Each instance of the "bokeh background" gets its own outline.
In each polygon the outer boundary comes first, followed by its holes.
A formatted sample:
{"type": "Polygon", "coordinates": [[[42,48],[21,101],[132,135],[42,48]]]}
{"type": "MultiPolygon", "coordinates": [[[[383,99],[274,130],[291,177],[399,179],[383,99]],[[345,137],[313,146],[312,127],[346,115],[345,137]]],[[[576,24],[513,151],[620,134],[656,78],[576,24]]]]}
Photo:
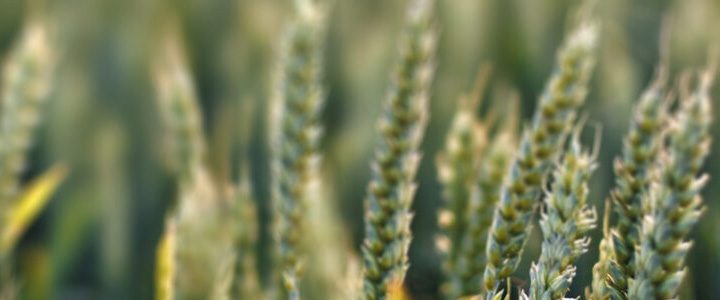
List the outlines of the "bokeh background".
{"type": "MultiPolygon", "coordinates": [[[[48,207],[23,238],[17,252],[17,274],[23,283],[23,299],[152,299],[155,247],[162,231],[165,213],[176,194],[176,185],[166,163],[162,126],[155,98],[150,69],[162,26],[170,18],[179,24],[200,99],[213,172],[235,180],[242,161],[249,163],[261,224],[259,261],[262,278],[267,284],[270,240],[267,225],[270,213],[267,126],[267,107],[280,37],[292,14],[291,0],[86,0],[38,1],[0,0],[0,57],[5,57],[30,11],[40,12],[54,34],[53,49],[59,59],[53,90],[23,178],[32,178],[58,161],[70,165],[71,173],[48,207]]],[[[494,70],[489,97],[502,86],[512,86],[522,94],[522,115],[529,117],[554,61],[554,53],[566,29],[569,14],[579,1],[559,0],[439,0],[437,21],[441,31],[436,76],[431,103],[431,119],[423,145],[424,158],[418,174],[419,189],[414,206],[413,239],[407,286],[415,299],[435,299],[440,280],[439,261],[434,246],[437,207],[442,203],[433,159],[442,144],[459,96],[471,88],[478,66],[491,62],[494,70]]],[[[406,1],[370,0],[358,1],[336,0],[332,6],[326,51],[325,83],[329,92],[324,118],[326,124],[324,178],[346,233],[356,252],[362,239],[362,204],[370,169],[369,162],[375,137],[374,123],[379,114],[401,31],[406,1]]],[[[598,1],[597,14],[603,26],[597,66],[584,114],[603,127],[600,166],[591,183],[592,202],[600,211],[613,181],[611,161],[620,151],[622,137],[627,128],[632,104],[650,79],[659,57],[661,28],[671,28],[669,57],[673,74],[705,66],[709,46],[720,43],[720,0],[606,0],[598,1]]],[[[704,193],[708,210],[694,234],[695,243],[689,258],[689,272],[681,294],[683,299],[715,299],[720,293],[720,143],[715,143],[706,170],[712,178],[704,193]]],[[[596,230],[591,252],[583,257],[571,295],[580,295],[590,279],[600,230],[596,230]]],[[[518,274],[520,282],[527,278],[528,263],[538,256],[540,235],[535,232],[518,274]]],[[[720,106],[720,88],[715,88],[715,104],[720,106]]]]}

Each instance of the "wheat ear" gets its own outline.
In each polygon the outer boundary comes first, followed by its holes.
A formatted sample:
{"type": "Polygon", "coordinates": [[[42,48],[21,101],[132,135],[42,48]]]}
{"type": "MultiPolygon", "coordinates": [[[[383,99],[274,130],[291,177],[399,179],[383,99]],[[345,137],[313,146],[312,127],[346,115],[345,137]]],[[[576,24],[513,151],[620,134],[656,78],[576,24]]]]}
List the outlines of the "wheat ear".
{"type": "MultiPolygon", "coordinates": [[[[30,22],[26,26],[18,43],[11,51],[5,64],[2,75],[2,90],[0,96],[1,113],[0,120],[0,209],[1,213],[0,218],[0,232],[5,234],[10,227],[19,224],[10,224],[12,211],[16,210],[18,205],[23,205],[15,200],[18,196],[20,175],[25,165],[26,154],[32,143],[34,131],[41,119],[42,105],[47,98],[54,65],[53,55],[50,48],[46,28],[39,22],[30,22]]],[[[11,245],[7,246],[3,245],[0,255],[0,299],[12,299],[17,297],[16,287],[12,279],[11,268],[11,245]]]]}
{"type": "Polygon", "coordinates": [[[707,180],[707,176],[697,174],[700,170],[708,154],[710,145],[710,129],[712,118],[710,91],[715,71],[711,69],[703,73],[696,89],[691,93],[687,91],[687,81],[683,81],[680,108],[669,128],[667,145],[660,154],[658,170],[658,179],[652,183],[650,190],[642,199],[643,214],[639,235],[640,245],[636,248],[634,278],[629,281],[628,299],[675,299],[686,270],[684,259],[691,246],[691,242],[687,240],[687,236],[699,219],[703,210],[700,192],[707,180]]]}
{"type": "MultiPolygon", "coordinates": [[[[485,265],[485,257],[484,252],[486,248],[487,232],[491,225],[493,210],[499,198],[500,190],[512,158],[513,151],[516,147],[518,111],[518,99],[514,93],[501,94],[503,101],[511,101],[505,121],[497,125],[497,132],[491,135],[491,141],[483,152],[480,159],[477,180],[471,191],[471,198],[467,215],[468,221],[468,228],[464,234],[462,247],[458,256],[454,273],[446,294],[446,299],[456,299],[462,296],[477,295],[482,291],[482,277],[485,265]]],[[[487,119],[493,119],[494,111],[489,111],[487,119]]]]}
{"type": "Polygon", "coordinates": [[[538,107],[531,126],[523,135],[519,150],[509,172],[508,181],[503,187],[500,199],[494,213],[492,225],[488,238],[486,253],[487,265],[484,273],[483,282],[488,298],[493,298],[501,283],[513,273],[519,263],[530,226],[530,219],[541,195],[543,182],[550,165],[557,157],[560,152],[558,145],[562,144],[568,131],[573,125],[577,109],[583,104],[587,91],[587,86],[594,63],[593,55],[597,33],[597,26],[591,22],[582,22],[571,32],[558,53],[557,67],[540,98],[538,107]]]}
{"type": "Polygon", "coordinates": [[[321,84],[323,63],[322,58],[325,20],[324,9],[312,1],[295,1],[296,17],[286,33],[281,55],[278,83],[276,87],[277,97],[277,109],[272,117],[276,122],[273,133],[272,172],[272,198],[278,214],[275,218],[276,242],[278,249],[278,268],[281,276],[277,290],[279,299],[300,299],[299,281],[301,270],[302,253],[300,245],[306,226],[308,188],[309,182],[318,171],[320,156],[318,151],[322,130],[320,124],[320,118],[325,96],[321,84]]]}
{"type": "Polygon", "coordinates": [[[374,161],[372,165],[372,176],[365,204],[365,237],[362,249],[364,265],[363,276],[363,299],[387,299],[388,288],[393,283],[402,283],[408,264],[407,253],[411,239],[410,224],[412,216],[410,209],[416,188],[413,182],[420,159],[419,147],[425,130],[428,116],[428,100],[433,72],[433,61],[436,42],[436,33],[433,26],[432,17],[434,10],[433,1],[418,0],[411,2],[410,11],[401,46],[401,57],[395,68],[388,94],[378,126],[380,135],[376,148],[374,161]]]}
{"type": "Polygon", "coordinates": [[[0,173],[0,206],[4,212],[18,192],[19,184],[19,174],[25,166],[25,156],[32,143],[34,131],[41,119],[42,106],[48,95],[50,80],[53,68],[53,56],[49,48],[47,33],[44,27],[39,23],[30,23],[25,29],[18,44],[13,48],[5,64],[2,75],[2,92],[1,96],[2,114],[0,121],[0,173]]]}
{"type": "Polygon", "coordinates": [[[645,91],[634,109],[634,116],[623,144],[622,156],[615,161],[616,186],[611,193],[611,199],[617,218],[616,225],[609,229],[601,242],[600,251],[601,258],[594,268],[593,283],[593,298],[600,299],[620,299],[627,293],[627,279],[632,278],[635,247],[639,245],[639,235],[638,231],[641,215],[641,196],[647,191],[651,178],[652,170],[656,162],[658,152],[661,147],[668,119],[667,109],[668,99],[665,90],[667,75],[664,68],[660,67],[653,82],[645,91]]]}
{"type": "Polygon", "coordinates": [[[206,143],[203,131],[202,116],[190,70],[188,70],[178,32],[170,31],[160,45],[159,53],[153,71],[158,109],[163,121],[169,147],[171,151],[169,159],[180,180],[189,182],[197,170],[205,167],[206,143]]]}
{"type": "Polygon", "coordinates": [[[583,151],[576,135],[571,142],[570,148],[565,154],[563,159],[559,162],[553,175],[553,183],[545,198],[544,207],[540,219],[540,225],[543,236],[540,259],[531,266],[530,274],[531,282],[529,294],[523,296],[527,299],[563,299],[569,288],[575,275],[576,269],[574,265],[579,256],[587,252],[590,241],[587,233],[595,227],[597,217],[594,208],[587,207],[588,182],[595,168],[595,157],[583,151]]]}
{"type": "MultiPolygon", "coordinates": [[[[170,213],[166,230],[174,230],[174,234],[166,231],[166,235],[173,235],[173,274],[168,275],[173,281],[171,294],[177,299],[213,298],[211,293],[216,291],[220,280],[227,278],[225,270],[227,258],[232,254],[232,243],[233,231],[230,223],[232,216],[227,195],[222,193],[208,172],[204,160],[206,146],[202,128],[201,115],[190,72],[185,61],[177,34],[171,33],[165,37],[153,70],[158,96],[158,103],[172,147],[171,158],[178,172],[179,186],[179,200],[170,213]]],[[[168,258],[158,257],[163,260],[168,258]]]]}
{"type": "Polygon", "coordinates": [[[460,294],[463,284],[458,263],[465,242],[470,221],[471,198],[478,193],[477,186],[481,159],[486,142],[489,127],[480,122],[476,116],[481,97],[481,92],[488,76],[488,69],[484,68],[479,75],[477,91],[470,97],[461,98],[447,136],[444,151],[438,156],[437,165],[439,180],[443,187],[444,205],[438,216],[438,225],[441,231],[436,243],[443,257],[443,267],[447,281],[443,287],[443,292],[448,299],[456,299],[460,294]]]}
{"type": "Polygon", "coordinates": [[[256,251],[258,227],[257,226],[258,222],[255,203],[251,186],[249,170],[244,166],[241,175],[240,182],[234,191],[235,201],[234,205],[236,213],[235,230],[235,254],[234,256],[235,264],[233,280],[230,291],[234,299],[251,299],[262,298],[262,292],[259,281],[256,262],[257,255],[256,251]]]}

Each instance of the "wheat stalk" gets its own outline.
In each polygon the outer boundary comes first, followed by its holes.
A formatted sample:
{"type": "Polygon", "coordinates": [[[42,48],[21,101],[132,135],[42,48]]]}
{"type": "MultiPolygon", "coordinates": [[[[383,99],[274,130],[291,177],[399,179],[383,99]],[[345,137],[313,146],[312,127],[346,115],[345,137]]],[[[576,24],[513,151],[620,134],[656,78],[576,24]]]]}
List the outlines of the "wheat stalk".
{"type": "Polygon", "coordinates": [[[174,169],[181,180],[192,181],[189,177],[195,174],[196,170],[205,167],[205,160],[207,149],[202,122],[202,115],[190,71],[188,70],[178,33],[172,31],[165,36],[161,44],[153,70],[153,77],[157,94],[157,101],[158,109],[164,124],[164,129],[171,152],[169,159],[174,169]]]}
{"type": "Polygon", "coordinates": [[[632,278],[634,259],[634,248],[639,245],[638,228],[640,224],[641,210],[641,197],[648,187],[651,179],[652,169],[656,162],[658,152],[661,147],[667,122],[667,98],[664,90],[667,78],[664,68],[660,67],[654,80],[643,94],[634,110],[634,117],[631,123],[629,131],[624,140],[622,156],[615,161],[616,187],[611,193],[611,198],[617,217],[616,225],[612,227],[607,231],[600,247],[600,252],[601,259],[595,267],[593,297],[597,299],[619,298],[627,293],[627,279],[632,278]]]}
{"type": "Polygon", "coordinates": [[[710,140],[710,128],[712,121],[711,99],[709,92],[713,83],[714,71],[711,67],[703,73],[696,89],[691,93],[686,90],[688,85],[687,80],[683,81],[680,108],[670,126],[668,134],[668,143],[661,153],[658,169],[658,179],[652,183],[650,190],[642,199],[643,214],[640,229],[640,245],[636,248],[635,269],[634,279],[629,280],[628,299],[668,299],[675,298],[685,273],[684,259],[692,243],[686,240],[689,233],[701,216],[703,209],[700,192],[707,180],[707,176],[697,176],[709,152],[710,140]]]}
{"type": "Polygon", "coordinates": [[[433,27],[432,16],[434,9],[432,1],[411,1],[410,12],[401,46],[401,56],[393,75],[389,91],[378,127],[381,136],[376,147],[375,157],[372,168],[372,176],[365,204],[365,236],[363,247],[364,268],[363,273],[364,280],[363,291],[364,299],[386,299],[389,286],[393,283],[403,282],[408,263],[407,253],[411,239],[410,224],[412,216],[410,209],[416,187],[413,182],[420,159],[419,147],[423,136],[428,116],[428,100],[433,70],[433,60],[437,35],[433,27]]]}
{"type": "Polygon", "coordinates": [[[297,17],[286,33],[283,47],[278,80],[276,109],[272,117],[277,121],[273,131],[272,185],[273,201],[278,215],[275,222],[276,236],[279,257],[278,266],[281,276],[278,287],[279,299],[300,299],[299,281],[302,256],[300,248],[300,240],[305,233],[307,209],[308,186],[311,179],[317,175],[320,157],[318,150],[321,134],[320,115],[324,101],[323,89],[320,82],[322,77],[322,55],[325,23],[324,9],[310,1],[296,1],[297,17]]]}
{"type": "MultiPolygon", "coordinates": [[[[178,170],[179,188],[179,199],[176,206],[172,208],[166,229],[175,233],[165,232],[166,236],[172,234],[175,245],[170,246],[173,250],[172,262],[174,274],[163,276],[172,278],[171,293],[175,299],[219,298],[225,289],[228,276],[227,266],[233,252],[232,246],[234,233],[231,224],[233,219],[230,196],[215,183],[207,170],[205,162],[206,145],[202,127],[201,115],[190,72],[184,59],[177,32],[171,32],[163,41],[153,70],[158,96],[159,109],[165,122],[164,126],[173,147],[170,157],[178,170]]],[[[167,260],[167,257],[158,257],[159,260],[167,260]]]]}
{"type": "Polygon", "coordinates": [[[24,167],[26,154],[31,145],[34,131],[41,119],[42,105],[47,98],[53,66],[53,58],[48,43],[47,32],[41,23],[29,23],[25,29],[20,40],[11,52],[5,65],[2,75],[2,115],[0,121],[0,182],[0,206],[4,211],[13,204],[11,202],[18,193],[19,183],[19,174],[24,167]]]}
{"type": "Polygon", "coordinates": [[[558,145],[562,144],[567,132],[572,127],[578,107],[583,104],[589,79],[594,63],[593,55],[597,33],[597,26],[592,21],[582,21],[568,36],[558,54],[558,60],[556,69],[540,98],[531,127],[527,129],[523,136],[518,153],[509,173],[508,182],[503,186],[500,199],[494,213],[492,225],[488,238],[486,253],[487,265],[484,273],[483,282],[488,298],[493,298],[502,281],[509,277],[517,268],[527,236],[533,211],[541,195],[543,181],[550,165],[557,157],[560,151],[558,145]]]}
{"type": "Polygon", "coordinates": [[[528,295],[522,295],[527,299],[563,299],[569,288],[576,271],[574,264],[579,256],[587,252],[590,241],[587,233],[596,226],[596,213],[594,209],[587,206],[588,182],[596,167],[594,155],[590,155],[582,150],[576,135],[571,142],[570,148],[565,154],[563,159],[559,162],[553,175],[553,183],[545,198],[545,204],[540,219],[540,225],[543,235],[543,239],[540,257],[536,263],[532,265],[530,270],[531,286],[528,295]]]}
{"type": "Polygon", "coordinates": [[[483,272],[486,264],[485,253],[488,232],[490,228],[493,216],[493,209],[500,197],[500,191],[512,159],[516,142],[516,134],[512,128],[501,132],[494,137],[486,152],[481,164],[479,179],[479,189],[474,197],[470,212],[471,216],[469,226],[464,243],[459,265],[459,270],[462,280],[462,286],[459,290],[458,296],[477,294],[481,292],[483,272]]]}
{"type": "Polygon", "coordinates": [[[256,248],[258,228],[257,227],[258,222],[256,211],[255,203],[250,182],[250,173],[247,168],[243,168],[241,174],[240,183],[234,191],[235,203],[234,202],[236,220],[235,223],[235,252],[234,259],[235,265],[233,279],[230,291],[234,299],[252,299],[262,297],[262,292],[257,272],[256,260],[257,258],[256,248]]]}
{"type": "MultiPolygon", "coordinates": [[[[516,132],[518,116],[518,99],[516,93],[502,93],[498,96],[505,101],[510,101],[510,108],[504,121],[498,125],[497,131],[492,135],[490,144],[480,154],[477,173],[476,178],[469,192],[470,202],[463,216],[467,219],[467,229],[463,232],[460,248],[453,269],[447,274],[449,278],[447,284],[443,288],[445,299],[456,299],[462,296],[475,295],[481,292],[481,284],[485,261],[484,252],[486,248],[487,232],[490,227],[493,209],[499,198],[500,189],[511,161],[516,141],[516,132]]],[[[493,125],[481,123],[477,128],[484,136],[493,125]]],[[[494,123],[495,110],[491,110],[487,115],[488,123],[494,123]]]]}

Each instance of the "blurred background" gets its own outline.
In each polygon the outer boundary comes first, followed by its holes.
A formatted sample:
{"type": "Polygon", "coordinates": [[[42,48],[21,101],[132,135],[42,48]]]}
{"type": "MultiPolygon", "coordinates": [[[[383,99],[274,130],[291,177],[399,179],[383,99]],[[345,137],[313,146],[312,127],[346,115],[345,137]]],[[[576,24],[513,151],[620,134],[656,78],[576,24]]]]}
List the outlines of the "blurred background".
{"type": "MultiPolygon", "coordinates": [[[[267,109],[279,41],[292,13],[291,0],[105,0],[21,1],[0,0],[0,58],[5,58],[30,11],[41,11],[54,36],[53,49],[59,60],[55,83],[23,178],[32,178],[58,161],[70,165],[71,172],[52,201],[23,238],[17,250],[17,275],[24,286],[22,299],[152,299],[155,248],[163,228],[165,212],[176,195],[176,183],[166,163],[161,124],[150,72],[161,25],[171,18],[179,23],[201,104],[212,172],[236,181],[242,161],[249,163],[260,219],[260,272],[263,282],[268,283],[268,250],[269,188],[267,109]]],[[[489,96],[500,86],[513,86],[521,93],[524,118],[531,114],[554,61],[554,54],[566,28],[569,14],[579,1],[561,0],[439,0],[437,21],[441,30],[436,76],[431,103],[431,118],[423,146],[424,158],[418,174],[419,190],[414,204],[413,239],[407,286],[414,299],[435,299],[440,281],[439,261],[434,245],[437,209],[441,200],[434,159],[442,144],[459,96],[471,89],[478,67],[486,62],[494,65],[489,96]]],[[[362,238],[362,203],[370,173],[369,162],[375,135],[373,123],[378,118],[398,44],[406,1],[370,0],[360,1],[336,0],[332,6],[326,51],[325,83],[327,90],[324,180],[353,250],[357,252],[362,238]]],[[[601,162],[591,184],[592,202],[600,211],[613,181],[611,160],[619,153],[632,105],[651,77],[659,56],[660,31],[664,23],[671,27],[670,60],[673,74],[705,66],[709,47],[720,42],[720,0],[607,0],[599,2],[597,13],[604,27],[589,99],[583,110],[592,123],[602,124],[601,162]]],[[[694,233],[695,244],[689,256],[689,270],[681,299],[713,299],[720,293],[720,163],[716,141],[706,169],[712,180],[705,190],[706,214],[694,233]]],[[[590,280],[600,231],[596,229],[591,253],[582,257],[571,295],[579,295],[590,280]]],[[[540,234],[534,232],[517,276],[526,281],[529,263],[538,256],[540,234]]],[[[715,102],[720,107],[720,88],[714,88],[715,102]]],[[[592,141],[592,129],[585,140],[592,141]]]]}

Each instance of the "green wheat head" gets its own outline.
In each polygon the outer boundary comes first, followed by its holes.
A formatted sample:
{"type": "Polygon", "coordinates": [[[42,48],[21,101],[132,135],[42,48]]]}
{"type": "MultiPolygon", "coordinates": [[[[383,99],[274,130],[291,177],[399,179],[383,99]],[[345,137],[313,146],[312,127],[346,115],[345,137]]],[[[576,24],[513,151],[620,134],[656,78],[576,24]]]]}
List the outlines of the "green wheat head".
{"type": "Polygon", "coordinates": [[[590,239],[587,233],[595,227],[597,217],[594,208],[587,207],[588,182],[591,175],[596,168],[595,157],[583,151],[576,135],[571,142],[570,148],[565,154],[563,159],[559,162],[553,175],[553,183],[545,198],[544,207],[540,217],[540,227],[543,234],[543,239],[540,258],[532,266],[530,272],[531,286],[528,294],[521,297],[527,299],[563,299],[569,289],[576,272],[576,268],[573,264],[577,261],[578,257],[586,252],[590,243],[590,239]]]}
{"type": "Polygon", "coordinates": [[[28,22],[18,42],[9,54],[2,73],[2,88],[0,96],[0,229],[2,236],[2,246],[0,250],[0,299],[12,299],[16,297],[17,289],[11,274],[12,265],[11,250],[17,240],[18,231],[24,229],[31,220],[13,220],[13,214],[22,213],[23,205],[30,204],[19,199],[20,193],[20,174],[25,166],[27,153],[32,144],[35,129],[42,118],[43,104],[47,98],[54,66],[54,59],[49,43],[47,31],[43,24],[38,22],[28,22]],[[25,224],[19,224],[14,221],[21,221],[25,224]],[[11,238],[8,232],[14,233],[11,238]]]}
{"type": "Polygon", "coordinates": [[[163,41],[154,70],[159,109],[164,121],[164,127],[172,147],[170,158],[176,168],[179,186],[177,206],[172,207],[166,228],[166,238],[160,249],[172,249],[172,251],[158,251],[158,255],[171,255],[172,257],[158,257],[159,261],[169,262],[171,273],[158,269],[158,284],[168,290],[164,293],[176,299],[222,298],[229,283],[228,270],[233,252],[233,238],[235,234],[232,224],[233,219],[232,198],[212,177],[205,164],[206,147],[201,120],[202,116],[193,84],[191,73],[186,64],[178,34],[168,34],[163,41]]]}
{"type": "Polygon", "coordinates": [[[569,34],[559,51],[557,66],[540,98],[538,107],[535,113],[531,127],[526,130],[520,143],[520,147],[509,173],[508,181],[503,187],[500,199],[495,210],[486,248],[487,265],[484,274],[483,282],[488,298],[492,298],[503,281],[515,271],[519,263],[530,226],[530,219],[541,196],[542,186],[548,170],[560,153],[558,145],[562,144],[568,131],[573,126],[577,110],[584,102],[591,73],[594,63],[594,52],[597,35],[597,26],[594,22],[585,20],[580,22],[569,34]]]}
{"type": "Polygon", "coordinates": [[[478,188],[471,200],[469,222],[458,263],[457,271],[461,279],[461,286],[457,291],[456,297],[478,294],[482,292],[482,277],[486,263],[485,254],[488,233],[493,217],[493,210],[499,199],[501,190],[514,154],[514,150],[517,144],[517,133],[515,132],[517,119],[513,117],[508,119],[512,123],[504,125],[501,131],[493,135],[492,141],[485,152],[480,165],[478,188]]]}
{"type": "Polygon", "coordinates": [[[4,211],[18,194],[19,190],[19,175],[25,165],[25,157],[32,143],[34,131],[41,119],[42,105],[47,98],[53,66],[53,56],[48,44],[47,32],[41,23],[29,23],[25,29],[18,44],[11,51],[4,66],[2,77],[2,92],[1,97],[2,113],[0,121],[0,173],[0,206],[4,211]]]}
{"type": "Polygon", "coordinates": [[[236,226],[235,230],[234,245],[235,249],[234,262],[234,273],[230,290],[233,299],[254,299],[263,298],[257,271],[256,259],[257,259],[256,247],[258,236],[258,222],[254,197],[250,180],[250,173],[245,167],[241,175],[240,182],[237,187],[233,190],[235,199],[234,207],[236,220],[234,225],[236,226]]]}
{"type": "Polygon", "coordinates": [[[205,167],[205,163],[207,147],[202,124],[202,114],[200,110],[194,85],[190,70],[188,71],[178,32],[171,32],[165,36],[163,42],[160,46],[158,57],[154,66],[153,75],[157,97],[158,110],[162,119],[167,143],[171,152],[168,159],[173,169],[181,180],[192,181],[190,177],[194,175],[197,169],[205,167]]]}
{"type": "Polygon", "coordinates": [[[439,180],[442,184],[445,203],[438,216],[438,224],[442,232],[437,240],[438,248],[443,256],[443,268],[448,281],[443,289],[447,298],[454,299],[461,294],[463,282],[459,268],[458,261],[462,252],[470,222],[470,210],[471,198],[477,197],[481,160],[486,143],[489,128],[478,120],[476,116],[481,97],[478,92],[474,96],[461,98],[447,136],[444,151],[438,156],[437,165],[439,180]]]}
{"type": "MultiPolygon", "coordinates": [[[[462,226],[456,226],[456,230],[462,228],[451,243],[450,235],[439,237],[440,250],[451,246],[455,256],[445,256],[446,283],[442,287],[443,296],[447,299],[455,299],[459,297],[480,294],[482,278],[485,265],[484,252],[486,248],[487,235],[492,219],[492,212],[496,203],[516,145],[516,134],[518,115],[518,98],[516,92],[500,93],[497,98],[510,103],[503,122],[499,123],[495,120],[497,109],[491,109],[486,115],[484,123],[476,120],[473,129],[478,141],[483,141],[477,149],[469,149],[465,151],[472,153],[473,160],[477,161],[471,172],[459,172],[468,167],[461,158],[455,160],[456,171],[443,175],[443,171],[439,165],[441,178],[451,174],[457,177],[465,176],[469,182],[459,186],[448,185],[454,181],[446,181],[445,186],[446,190],[451,191],[465,187],[466,192],[454,194],[467,197],[465,206],[460,207],[448,204],[448,208],[455,207],[456,213],[451,213],[452,209],[441,211],[439,218],[441,228],[453,228],[446,225],[455,223],[455,218],[462,218],[462,226]]],[[[454,125],[463,124],[460,117],[467,113],[466,105],[460,105],[458,109],[454,125]]],[[[476,100],[482,93],[482,88],[478,85],[473,94],[476,100]]],[[[450,151],[453,139],[449,139],[446,147],[450,151]]],[[[453,132],[462,133],[451,128],[450,138],[453,132]]],[[[486,80],[478,80],[479,84],[486,80]]],[[[448,167],[446,171],[454,170],[448,167]]]]}
{"type": "Polygon", "coordinates": [[[301,274],[303,253],[300,244],[306,230],[307,205],[310,183],[318,175],[320,156],[318,149],[322,132],[320,118],[325,96],[321,83],[323,62],[322,55],[325,33],[325,13],[323,8],[311,1],[298,0],[296,4],[296,19],[290,26],[285,36],[276,91],[278,93],[272,118],[278,122],[273,127],[272,198],[278,214],[275,221],[278,252],[278,267],[281,275],[277,292],[280,299],[300,299],[299,281],[301,274]]]}
{"type": "Polygon", "coordinates": [[[700,192],[707,181],[707,176],[697,176],[708,154],[710,145],[710,129],[712,118],[710,91],[714,77],[714,70],[707,70],[701,76],[697,87],[691,92],[687,91],[688,81],[683,81],[679,110],[670,125],[667,144],[660,154],[657,181],[653,182],[648,193],[643,196],[642,201],[643,214],[639,234],[640,245],[636,248],[634,278],[629,281],[628,299],[670,299],[676,297],[686,271],[685,258],[692,244],[687,238],[691,230],[698,221],[704,209],[702,203],[700,192]]]}
{"type": "Polygon", "coordinates": [[[416,188],[414,180],[420,159],[419,147],[424,133],[428,116],[428,100],[434,65],[433,65],[436,41],[436,33],[433,26],[434,1],[411,1],[410,11],[401,46],[401,55],[392,77],[388,95],[378,126],[381,136],[376,147],[375,158],[372,167],[372,176],[365,204],[365,239],[363,244],[364,278],[363,291],[364,299],[387,299],[388,287],[392,284],[398,284],[403,282],[408,263],[407,253],[411,239],[410,226],[412,215],[410,209],[416,188]]]}
{"type": "Polygon", "coordinates": [[[600,252],[601,258],[594,268],[593,287],[593,297],[597,299],[622,299],[627,292],[627,280],[633,276],[635,247],[639,245],[639,229],[642,210],[641,199],[649,186],[659,150],[660,150],[668,121],[667,106],[668,102],[665,88],[667,76],[662,66],[658,71],[655,79],[643,94],[634,110],[634,115],[629,131],[624,140],[622,154],[615,162],[616,186],[611,193],[611,199],[617,218],[615,226],[611,227],[601,243],[600,252]]]}

